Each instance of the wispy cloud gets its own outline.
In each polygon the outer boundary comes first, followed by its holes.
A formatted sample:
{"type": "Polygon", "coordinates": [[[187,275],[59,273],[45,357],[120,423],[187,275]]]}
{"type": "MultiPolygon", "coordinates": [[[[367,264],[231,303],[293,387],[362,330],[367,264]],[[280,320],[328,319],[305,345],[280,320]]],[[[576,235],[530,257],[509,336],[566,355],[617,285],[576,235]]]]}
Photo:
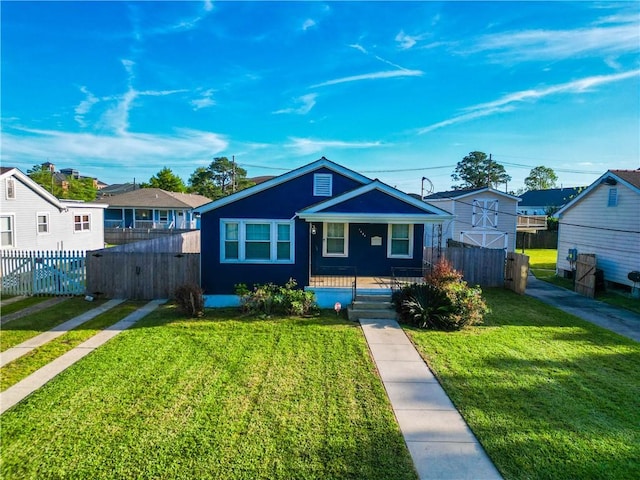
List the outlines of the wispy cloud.
{"type": "Polygon", "coordinates": [[[307,138],[302,138],[292,137],[286,147],[294,150],[298,154],[304,155],[316,153],[328,149],[354,149],[380,147],[385,145],[378,141],[374,142],[351,142],[336,140],[319,140],[307,138]]]}
{"type": "Polygon", "coordinates": [[[3,161],[23,161],[39,162],[44,158],[63,158],[70,164],[80,164],[87,161],[103,162],[119,166],[130,166],[133,158],[138,165],[148,164],[153,166],[167,162],[173,164],[206,159],[217,153],[224,151],[228,146],[227,138],[219,134],[189,129],[177,129],[169,134],[120,133],[107,135],[21,128],[3,132],[3,161]]]}
{"type": "Polygon", "coordinates": [[[466,108],[464,113],[443,121],[428,126],[418,130],[418,134],[422,134],[451,125],[468,121],[474,119],[514,110],[518,104],[525,102],[534,102],[547,96],[559,94],[579,94],[587,92],[596,87],[640,76],[640,69],[617,74],[593,76],[561,84],[535,89],[524,90],[508,94],[494,101],[480,104],[466,108]]]}
{"type": "Polygon", "coordinates": [[[402,29],[395,37],[395,41],[399,44],[399,48],[403,50],[410,49],[416,45],[418,41],[420,41],[428,36],[428,34],[414,35],[410,35],[406,34],[402,29]]]}
{"type": "Polygon", "coordinates": [[[294,114],[305,115],[310,112],[316,103],[317,93],[311,93],[297,98],[293,102],[300,106],[282,109],[272,112],[275,114],[294,114]]]}
{"type": "Polygon", "coordinates": [[[366,80],[370,80],[388,78],[418,76],[422,76],[424,72],[417,70],[395,70],[391,71],[383,71],[351,76],[331,80],[310,86],[311,88],[315,88],[344,83],[366,80]]]}
{"type": "Polygon", "coordinates": [[[308,29],[313,27],[316,25],[316,21],[312,19],[307,19],[303,22],[302,29],[303,31],[307,31],[308,29]]]}
{"type": "Polygon", "coordinates": [[[214,91],[213,89],[208,89],[201,94],[200,98],[195,99],[190,102],[194,110],[198,110],[209,107],[214,106],[216,103],[214,99],[212,98],[214,91]]]}
{"type": "Polygon", "coordinates": [[[469,47],[465,53],[487,52],[490,58],[500,61],[553,60],[594,55],[609,57],[626,53],[632,53],[637,52],[640,41],[640,24],[638,16],[621,16],[619,17],[610,17],[605,21],[600,21],[592,26],[570,30],[550,30],[540,29],[484,35],[474,40],[473,46],[469,47]]]}
{"type": "Polygon", "coordinates": [[[78,104],[74,110],[75,114],[74,118],[77,123],[82,127],[86,127],[87,123],[85,120],[85,115],[90,111],[93,106],[100,101],[99,98],[94,95],[88,90],[86,86],[81,86],[80,91],[85,95],[85,99],[78,104]]]}
{"type": "Polygon", "coordinates": [[[424,72],[420,70],[408,69],[403,67],[377,55],[369,52],[366,48],[357,43],[348,45],[350,47],[357,50],[362,53],[390,66],[394,67],[397,70],[391,70],[374,72],[363,74],[344,77],[330,80],[313,85],[309,88],[315,88],[322,87],[344,83],[354,82],[366,80],[372,80],[403,77],[423,76],[424,72]]]}

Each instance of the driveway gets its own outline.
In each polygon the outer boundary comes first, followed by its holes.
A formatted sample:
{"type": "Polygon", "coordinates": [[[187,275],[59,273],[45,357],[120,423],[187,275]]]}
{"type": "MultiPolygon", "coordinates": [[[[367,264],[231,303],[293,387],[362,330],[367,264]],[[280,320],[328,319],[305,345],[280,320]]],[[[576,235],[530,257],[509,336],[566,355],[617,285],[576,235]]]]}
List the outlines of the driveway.
{"type": "Polygon", "coordinates": [[[536,298],[559,309],[636,341],[640,343],[640,315],[624,309],[615,307],[599,301],[582,296],[574,292],[537,279],[533,275],[529,275],[527,282],[526,295],[536,298]]]}

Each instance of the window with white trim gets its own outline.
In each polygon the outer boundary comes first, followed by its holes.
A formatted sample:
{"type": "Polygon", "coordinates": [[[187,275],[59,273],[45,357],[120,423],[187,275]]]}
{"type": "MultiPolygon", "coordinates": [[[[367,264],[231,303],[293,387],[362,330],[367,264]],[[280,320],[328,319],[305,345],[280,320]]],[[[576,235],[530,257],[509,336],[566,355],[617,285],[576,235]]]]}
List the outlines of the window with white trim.
{"type": "Polygon", "coordinates": [[[49,233],[49,215],[48,211],[43,213],[37,213],[37,234],[41,235],[49,233]]]}
{"type": "Polygon", "coordinates": [[[5,186],[6,192],[5,190],[7,200],[12,200],[16,198],[16,194],[15,179],[11,177],[7,178],[6,177],[5,186]]]}
{"type": "Polygon", "coordinates": [[[169,214],[168,210],[158,210],[158,221],[161,223],[168,223],[169,215],[169,214]]]}
{"type": "Polygon", "coordinates": [[[498,200],[480,200],[474,199],[472,203],[472,227],[493,228],[497,228],[498,224],[498,200]]]}
{"type": "Polygon", "coordinates": [[[332,174],[325,174],[318,173],[314,174],[313,195],[316,196],[332,196],[332,174]]]}
{"type": "Polygon", "coordinates": [[[75,214],[74,217],[74,232],[78,233],[81,232],[87,232],[91,230],[91,218],[90,214],[75,214]]]}
{"type": "Polygon", "coordinates": [[[226,219],[221,221],[221,262],[225,263],[234,262],[259,263],[267,262],[278,263],[292,263],[294,259],[294,245],[292,240],[294,227],[292,221],[272,220],[242,220],[226,219]]]}
{"type": "Polygon", "coordinates": [[[2,215],[0,218],[0,244],[2,248],[15,247],[15,240],[14,219],[14,215],[2,215]]]}
{"type": "Polygon", "coordinates": [[[388,258],[413,258],[413,224],[388,224],[388,239],[387,252],[388,258]]]}
{"type": "Polygon", "coordinates": [[[617,206],[618,202],[618,189],[616,188],[610,188],[608,192],[608,201],[607,206],[609,207],[613,207],[617,206]]]}
{"type": "Polygon", "coordinates": [[[331,223],[325,222],[323,225],[323,256],[330,257],[348,257],[348,223],[331,223]]]}

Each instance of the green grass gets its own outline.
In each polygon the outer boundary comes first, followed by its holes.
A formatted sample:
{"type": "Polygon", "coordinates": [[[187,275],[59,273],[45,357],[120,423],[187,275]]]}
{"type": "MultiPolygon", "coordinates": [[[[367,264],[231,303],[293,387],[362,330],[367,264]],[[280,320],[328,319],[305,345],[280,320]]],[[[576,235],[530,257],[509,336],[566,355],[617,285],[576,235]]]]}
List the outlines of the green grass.
{"type": "Polygon", "coordinates": [[[89,302],[80,297],[74,297],[56,305],[36,313],[31,314],[27,316],[13,320],[3,325],[0,331],[0,351],[4,351],[9,348],[19,344],[28,339],[35,336],[102,304],[104,300],[89,302]]]}
{"type": "Polygon", "coordinates": [[[484,325],[453,333],[407,330],[420,351],[494,462],[506,479],[619,479],[640,478],[640,408],[640,344],[576,318],[531,298],[503,290],[490,289],[484,293],[493,311],[487,318],[484,325]]]}
{"type": "Polygon", "coordinates": [[[105,328],[117,322],[140,307],[141,303],[127,302],[113,308],[63,335],[35,349],[23,356],[8,364],[0,370],[0,391],[3,391],[86,340],[105,328]]]}
{"type": "Polygon", "coordinates": [[[416,479],[412,462],[369,354],[362,332],[356,324],[336,318],[332,311],[311,319],[249,320],[228,311],[208,311],[206,319],[186,319],[169,306],[161,308],[87,357],[2,416],[2,442],[0,475],[3,479],[26,478],[280,479],[416,479]]]}
{"type": "MultiPolygon", "coordinates": [[[[23,298],[0,308],[0,312],[2,316],[9,315],[18,311],[26,308],[40,303],[46,300],[48,300],[53,297],[35,296],[23,298]]],[[[3,296],[3,298],[11,298],[9,297],[3,296]]]]}
{"type": "MultiPolygon", "coordinates": [[[[555,274],[557,255],[557,250],[553,249],[530,249],[524,251],[530,258],[530,268],[533,274],[539,279],[570,290],[574,290],[574,285],[572,280],[559,277],[555,274]]],[[[631,297],[629,293],[609,289],[605,292],[600,292],[596,294],[596,299],[617,307],[624,308],[640,314],[640,299],[631,297]]]]}

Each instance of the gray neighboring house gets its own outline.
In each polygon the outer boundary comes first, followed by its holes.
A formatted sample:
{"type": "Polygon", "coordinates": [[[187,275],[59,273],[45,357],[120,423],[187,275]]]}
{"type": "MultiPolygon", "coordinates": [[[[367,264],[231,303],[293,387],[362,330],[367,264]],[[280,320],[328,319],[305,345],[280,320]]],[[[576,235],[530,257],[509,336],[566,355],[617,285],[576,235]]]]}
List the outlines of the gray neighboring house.
{"type": "Polygon", "coordinates": [[[91,250],[104,248],[104,211],[108,204],[101,204],[59,199],[35,182],[27,175],[16,168],[8,167],[0,167],[0,233],[2,250],[48,251],[91,250]]]}
{"type": "Polygon", "coordinates": [[[521,200],[518,206],[518,215],[551,215],[553,211],[562,207],[578,195],[578,194],[587,187],[573,187],[569,188],[560,188],[528,191],[520,195],[521,200]]]}
{"type": "Polygon", "coordinates": [[[630,271],[640,271],[640,170],[609,170],[557,212],[555,216],[559,219],[559,229],[557,267],[559,276],[572,271],[574,266],[569,260],[570,250],[577,254],[596,254],[597,269],[603,270],[605,281],[633,287],[633,282],[627,278],[630,271]]]}
{"type": "Polygon", "coordinates": [[[141,188],[128,192],[99,199],[97,203],[108,204],[104,220],[105,228],[159,229],[179,229],[184,230],[199,229],[199,219],[194,213],[194,209],[210,202],[209,198],[196,194],[170,192],[157,188],[141,188]]]}
{"type": "Polygon", "coordinates": [[[515,196],[487,187],[463,189],[435,193],[425,197],[424,201],[454,215],[454,219],[444,224],[443,238],[457,241],[475,246],[494,249],[503,249],[514,252],[516,240],[517,208],[519,198],[515,196]]]}

